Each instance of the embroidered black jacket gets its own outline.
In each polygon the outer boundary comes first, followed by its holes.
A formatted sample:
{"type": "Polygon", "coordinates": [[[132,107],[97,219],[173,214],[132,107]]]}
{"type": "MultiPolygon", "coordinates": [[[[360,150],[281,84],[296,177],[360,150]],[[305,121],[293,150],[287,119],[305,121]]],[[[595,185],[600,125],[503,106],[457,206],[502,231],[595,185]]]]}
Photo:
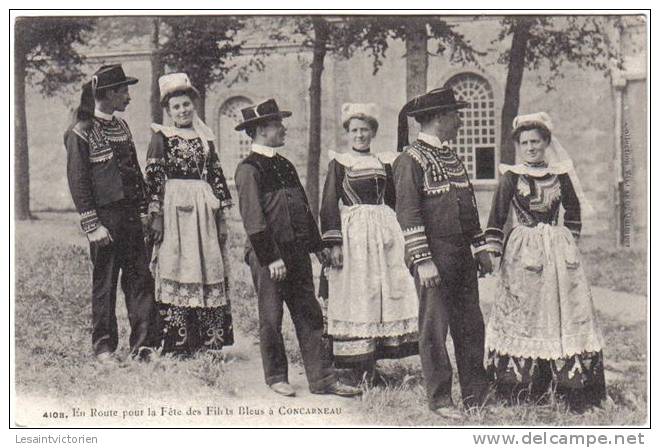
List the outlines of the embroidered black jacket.
{"type": "Polygon", "coordinates": [[[433,258],[428,240],[439,239],[452,240],[467,239],[477,251],[483,250],[486,243],[485,236],[481,229],[473,188],[463,164],[450,147],[437,148],[421,140],[418,140],[404,150],[394,163],[394,173],[396,197],[396,213],[404,234],[406,254],[406,263],[411,270],[419,262],[433,258]]]}
{"type": "Polygon", "coordinates": [[[76,208],[81,217],[81,226],[85,232],[90,232],[98,228],[97,208],[122,200],[127,200],[136,205],[141,215],[147,215],[147,205],[144,180],[140,169],[132,136],[127,124],[122,119],[115,117],[111,120],[95,118],[85,123],[79,122],[66,131],[64,141],[67,152],[67,175],[70,191],[76,208]]]}

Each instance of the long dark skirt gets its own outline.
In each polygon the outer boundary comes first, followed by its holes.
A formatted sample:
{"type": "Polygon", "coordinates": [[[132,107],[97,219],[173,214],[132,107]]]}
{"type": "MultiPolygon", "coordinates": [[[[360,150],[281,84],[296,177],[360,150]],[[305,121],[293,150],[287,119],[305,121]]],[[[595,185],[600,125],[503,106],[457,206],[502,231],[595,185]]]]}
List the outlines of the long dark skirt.
{"type": "Polygon", "coordinates": [[[351,368],[363,365],[373,363],[380,359],[398,359],[419,354],[417,333],[387,338],[339,338],[326,335],[331,346],[334,361],[336,368],[351,368]]]}
{"type": "Polygon", "coordinates": [[[606,397],[606,392],[602,351],[581,353],[568,358],[564,358],[553,360],[513,357],[490,351],[488,356],[487,371],[495,386],[497,394],[509,403],[514,404],[524,401],[543,403],[550,397],[552,392],[559,398],[565,401],[571,410],[575,412],[583,412],[595,406],[599,406],[606,397]]]}
{"type": "Polygon", "coordinates": [[[160,303],[157,303],[161,324],[161,339],[162,353],[173,353],[184,356],[193,354],[198,351],[209,350],[219,350],[226,346],[233,345],[234,339],[230,303],[224,306],[204,308],[198,307],[183,307],[160,303]]]}

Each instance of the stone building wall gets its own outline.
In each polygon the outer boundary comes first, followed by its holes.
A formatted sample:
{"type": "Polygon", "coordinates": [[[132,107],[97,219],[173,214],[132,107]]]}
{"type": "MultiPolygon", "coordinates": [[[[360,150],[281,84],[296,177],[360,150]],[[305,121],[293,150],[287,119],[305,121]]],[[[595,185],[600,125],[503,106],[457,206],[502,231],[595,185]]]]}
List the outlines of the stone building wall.
{"type": "MultiPolygon", "coordinates": [[[[616,191],[614,175],[617,165],[615,90],[610,79],[601,74],[567,65],[554,89],[549,91],[537,81],[549,76],[543,67],[537,72],[525,71],[521,94],[520,113],[547,111],[553,119],[556,135],[573,158],[587,196],[595,210],[595,215],[585,218],[584,232],[590,234],[615,232],[617,227],[616,191]]],[[[231,178],[240,156],[241,142],[225,112],[238,105],[274,97],[282,108],[293,111],[293,116],[285,121],[288,128],[286,152],[305,178],[309,108],[309,70],[310,54],[288,47],[276,50],[264,60],[266,70],[249,75],[249,80],[231,85],[219,84],[208,90],[206,101],[206,122],[217,134],[219,151],[227,176],[231,178]]],[[[396,126],[399,109],[405,102],[405,49],[403,43],[392,41],[383,65],[377,74],[373,75],[372,60],[365,54],[357,54],[348,61],[328,55],[323,74],[323,102],[321,183],[327,168],[327,151],[346,148],[346,143],[340,121],[340,107],[345,102],[375,102],[380,108],[380,127],[373,149],[377,151],[394,151],[396,147],[396,126]]],[[[33,90],[28,90],[27,107],[31,164],[32,208],[37,210],[47,208],[66,208],[72,206],[66,183],[65,169],[66,159],[61,137],[69,122],[78,94],[45,99],[33,90]]],[[[149,51],[132,48],[130,52],[92,59],[86,70],[90,73],[104,61],[122,62],[127,74],[140,78],[140,83],[130,89],[132,101],[124,115],[131,127],[138,149],[140,160],[144,164],[150,133],[149,91],[150,87],[149,51]]],[[[444,56],[429,56],[428,89],[442,86],[448,81],[468,74],[491,89],[493,99],[495,143],[499,147],[500,117],[506,79],[506,67],[497,63],[497,53],[481,60],[479,67],[452,65],[444,56]]],[[[485,20],[461,20],[457,28],[479,49],[491,48],[498,31],[498,20],[492,17],[485,20]]],[[[630,83],[626,92],[630,125],[635,136],[645,136],[645,128],[639,128],[647,112],[635,104],[646,104],[645,82],[639,85],[630,83]]],[[[494,180],[475,180],[481,217],[485,224],[495,184],[494,180]]],[[[646,177],[645,138],[635,140],[635,178],[646,177]]],[[[634,189],[636,222],[645,222],[645,182],[634,189]]],[[[435,42],[429,42],[429,50],[435,50],[435,42]]],[[[502,50],[509,42],[503,42],[498,50],[502,50]]],[[[500,159],[495,148],[496,163],[500,159]]]]}

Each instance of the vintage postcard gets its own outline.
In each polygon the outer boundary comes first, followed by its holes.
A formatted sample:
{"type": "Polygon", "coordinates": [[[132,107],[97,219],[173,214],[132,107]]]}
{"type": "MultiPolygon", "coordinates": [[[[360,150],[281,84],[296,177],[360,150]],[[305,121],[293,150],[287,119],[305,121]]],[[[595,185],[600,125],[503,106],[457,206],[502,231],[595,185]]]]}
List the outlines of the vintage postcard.
{"type": "Polygon", "coordinates": [[[649,15],[644,12],[543,13],[538,11],[321,13],[312,11],[270,11],[234,14],[229,11],[147,11],[139,15],[86,11],[39,13],[15,10],[10,13],[12,48],[15,284],[11,320],[14,335],[11,428],[432,427],[441,426],[646,427],[649,423],[648,269],[649,217],[649,15]]]}

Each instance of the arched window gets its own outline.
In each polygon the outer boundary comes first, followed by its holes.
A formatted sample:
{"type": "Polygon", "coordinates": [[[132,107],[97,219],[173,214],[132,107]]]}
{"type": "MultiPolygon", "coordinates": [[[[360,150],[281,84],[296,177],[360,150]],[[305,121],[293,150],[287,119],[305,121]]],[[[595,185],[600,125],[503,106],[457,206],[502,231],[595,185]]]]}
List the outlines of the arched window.
{"type": "Polygon", "coordinates": [[[235,126],[243,119],[240,110],[253,104],[248,98],[241,96],[236,96],[230,98],[223,103],[220,109],[219,115],[218,132],[218,152],[225,176],[229,179],[233,179],[236,167],[240,161],[248,155],[251,147],[251,139],[243,132],[234,131],[235,126]]]}
{"type": "Polygon", "coordinates": [[[458,101],[468,101],[469,106],[461,110],[463,125],[458,133],[454,148],[463,161],[471,179],[495,179],[496,173],[496,128],[494,94],[490,85],[486,79],[474,73],[462,73],[454,76],[445,83],[445,87],[452,88],[458,101]]]}

